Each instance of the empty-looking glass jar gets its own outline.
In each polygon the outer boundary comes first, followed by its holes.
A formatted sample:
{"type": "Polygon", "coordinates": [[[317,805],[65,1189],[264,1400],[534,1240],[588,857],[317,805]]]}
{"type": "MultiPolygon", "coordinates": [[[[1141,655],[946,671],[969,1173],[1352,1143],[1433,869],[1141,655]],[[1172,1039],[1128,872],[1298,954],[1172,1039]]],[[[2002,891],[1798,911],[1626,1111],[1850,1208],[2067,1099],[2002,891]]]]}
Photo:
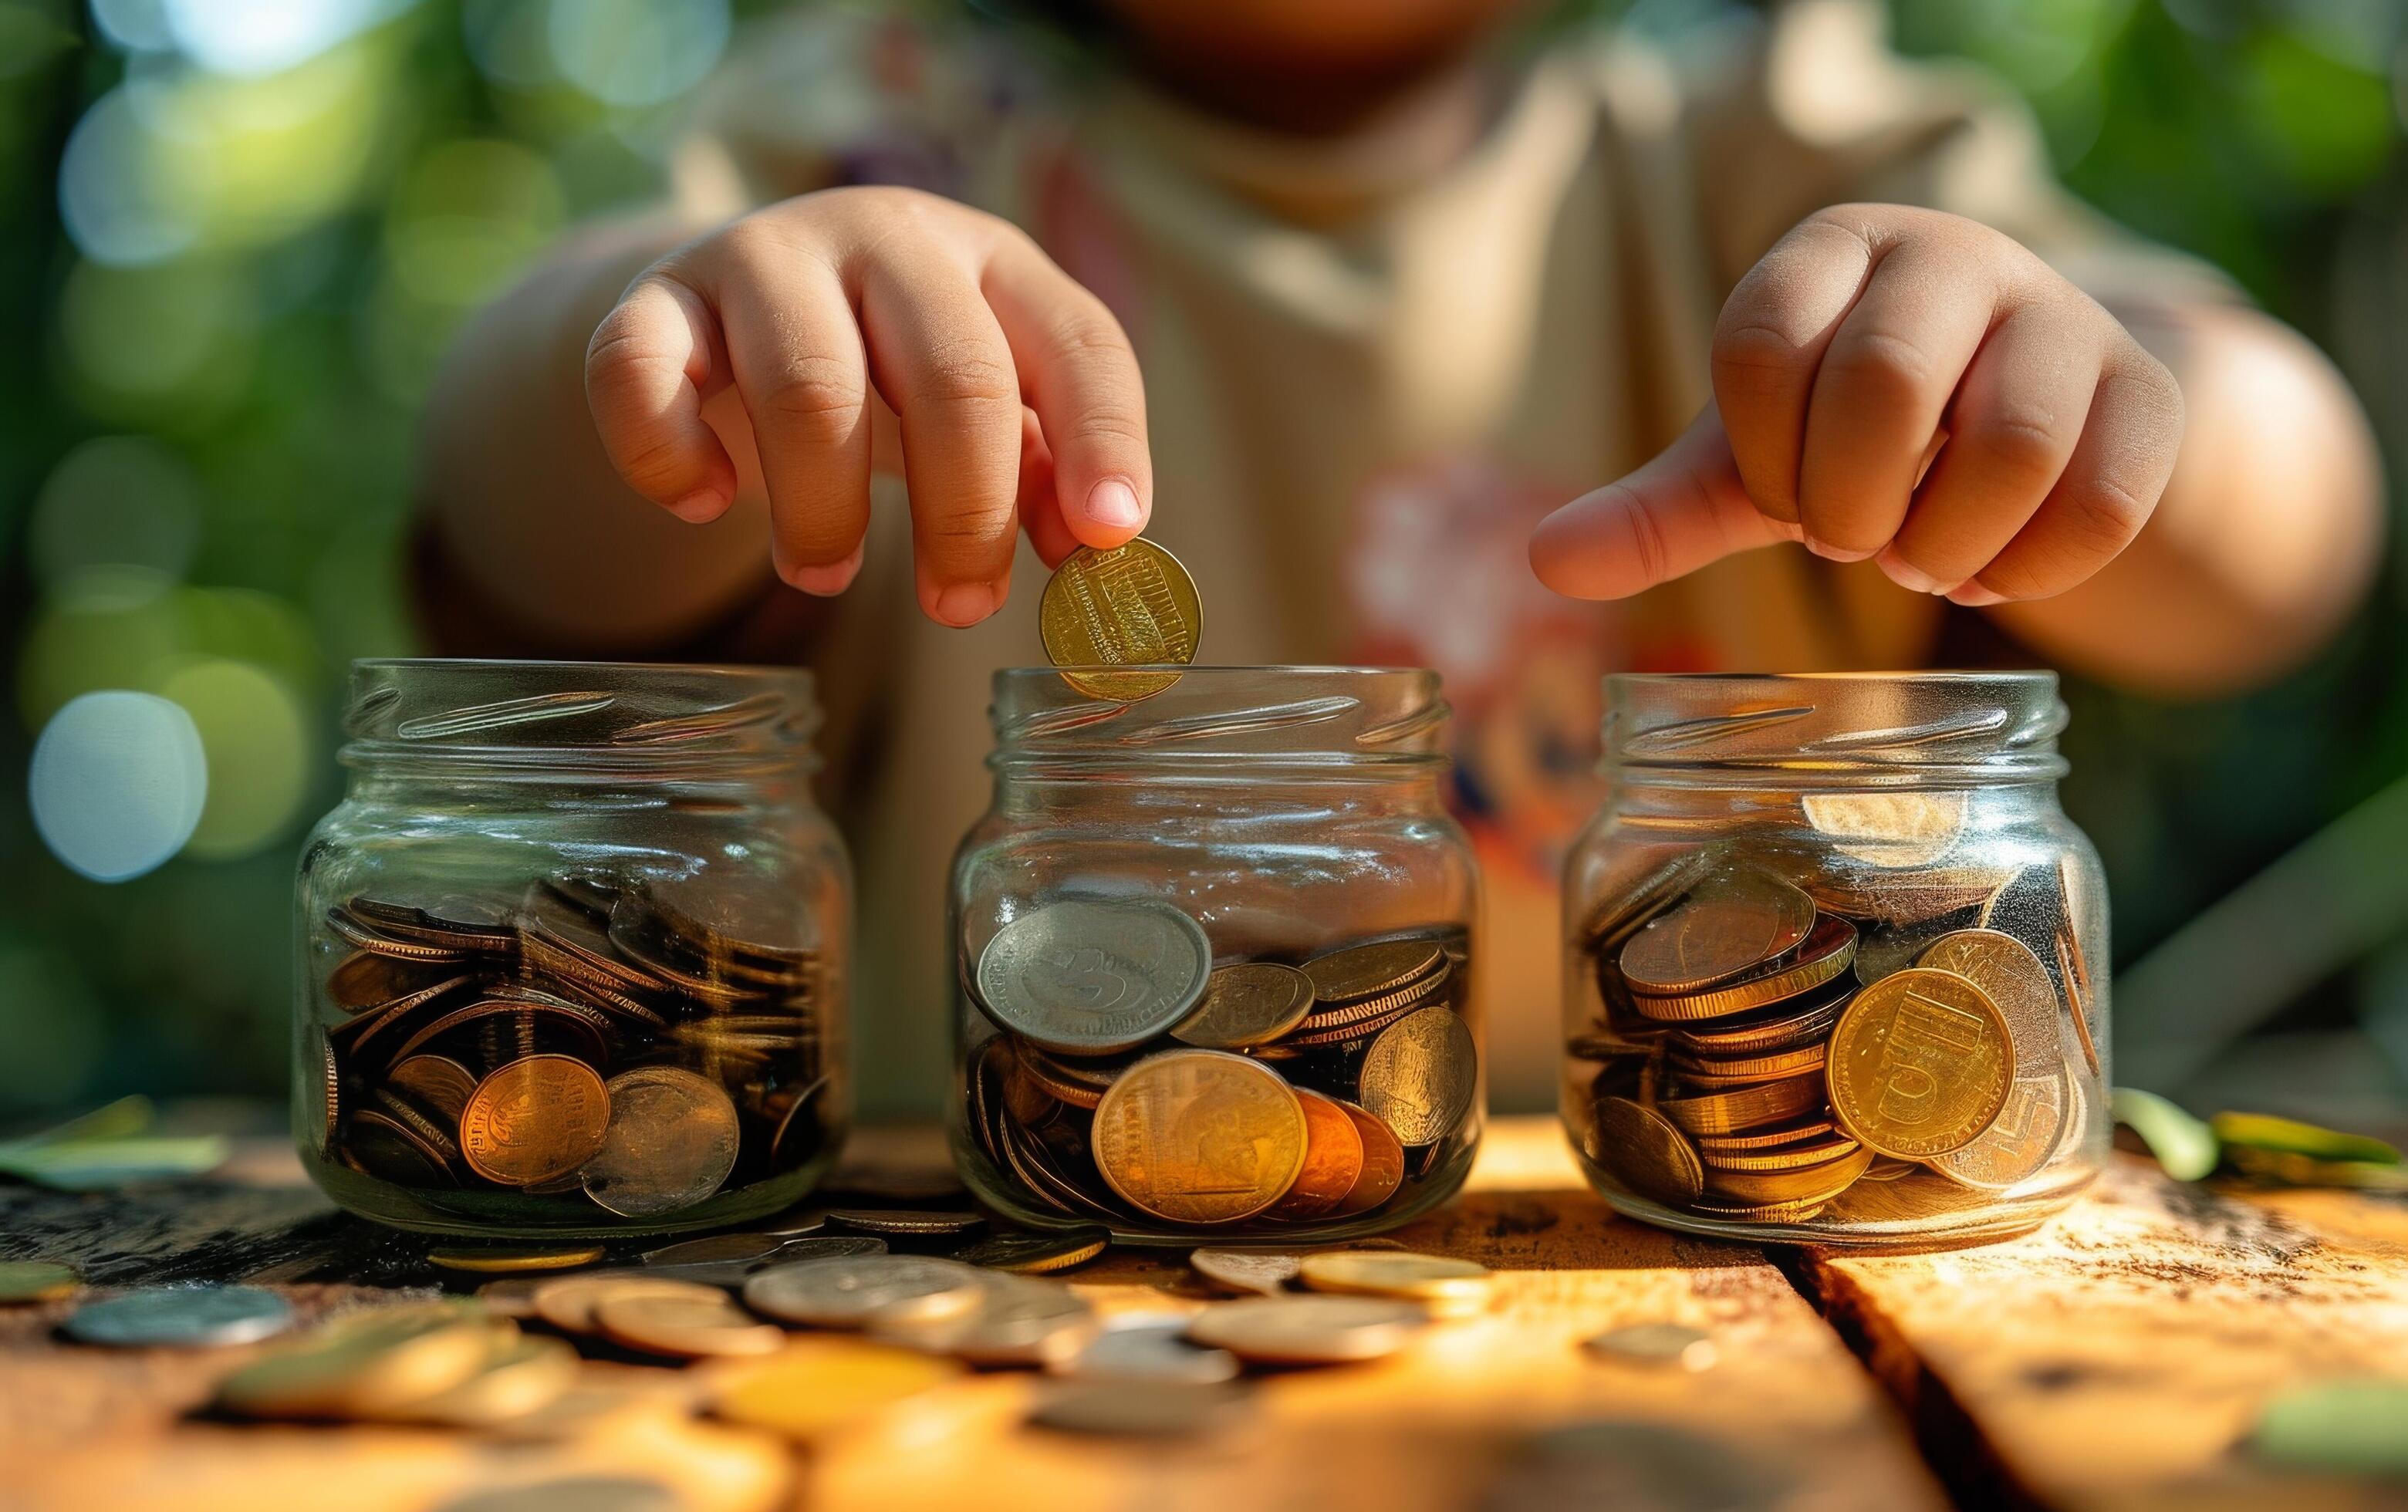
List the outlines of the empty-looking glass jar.
{"type": "Polygon", "coordinates": [[[2103,881],[2092,848],[2058,807],[2057,736],[2066,719],[2052,674],[1933,674],[1786,677],[1611,677],[1604,738],[1610,797],[1568,861],[1564,1117],[1593,1183],[1622,1212],[1669,1228],[1831,1246],[1956,1243],[2026,1231],[2065,1205],[2097,1175],[2106,1151],[2107,923],[2103,881]]]}
{"type": "Polygon", "coordinates": [[[1467,839],[1441,804],[1445,708],[1436,674],[1408,669],[1191,668],[1150,678],[1134,703],[1088,692],[1053,669],[1004,671],[995,680],[995,801],[957,851],[951,902],[960,994],[952,1141],[967,1181],[983,1203],[1027,1225],[1106,1225],[1125,1241],[1332,1238],[1386,1229],[1428,1209],[1461,1183],[1481,1131],[1481,1039],[1471,1014],[1477,877],[1467,839]]]}
{"type": "Polygon", "coordinates": [[[300,958],[294,1090],[295,1136],[313,1179],[352,1212],[399,1227],[465,1234],[605,1236],[736,1222],[786,1206],[830,1163],[846,1121],[845,995],[851,914],[849,871],[838,837],[810,800],[810,735],[817,718],[808,674],[785,670],[543,663],[378,661],[354,664],[346,723],[350,790],[304,848],[297,885],[300,958]]]}

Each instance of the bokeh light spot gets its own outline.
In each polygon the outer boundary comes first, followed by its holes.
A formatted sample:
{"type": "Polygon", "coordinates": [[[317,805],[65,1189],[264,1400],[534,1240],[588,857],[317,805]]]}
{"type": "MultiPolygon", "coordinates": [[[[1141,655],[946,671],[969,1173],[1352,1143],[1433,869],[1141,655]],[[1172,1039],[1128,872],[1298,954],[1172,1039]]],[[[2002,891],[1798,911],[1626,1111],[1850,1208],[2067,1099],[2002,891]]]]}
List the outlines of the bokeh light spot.
{"type": "Polygon", "coordinates": [[[465,307],[483,300],[548,244],[566,214],[562,190],[550,165],[529,150],[506,140],[461,140],[435,150],[413,166],[399,189],[388,224],[387,244],[394,274],[415,297],[433,304],[465,307]]]}
{"type": "Polygon", "coordinates": [[[190,261],[153,269],[129,270],[82,264],[69,275],[64,297],[60,330],[71,368],[108,399],[138,415],[157,407],[175,407],[188,419],[241,398],[256,335],[256,311],[248,287],[234,271],[190,261]]]}
{"type": "Polygon", "coordinates": [[[405,7],[412,0],[160,0],[160,9],[177,46],[194,62],[214,72],[252,78],[281,71],[306,61],[405,7]]]}
{"type": "Polygon", "coordinates": [[[137,93],[157,87],[135,82],[104,94],[85,113],[69,135],[58,173],[61,221],[77,247],[91,260],[118,267],[158,263],[194,247],[200,238],[207,185],[205,165],[191,162],[175,136],[156,129],[157,101],[140,100],[137,93]]]}
{"type": "Polygon", "coordinates": [[[27,777],[30,806],[36,830],[58,860],[86,877],[109,883],[151,871],[182,849],[202,818],[208,792],[208,769],[200,731],[183,707],[166,698],[123,689],[88,693],[68,703],[46,724],[35,747],[27,777]]]}
{"type": "Polygon", "coordinates": [[[170,578],[180,578],[190,564],[200,529],[200,485],[190,465],[170,448],[148,436],[105,436],[84,442],[63,458],[43,485],[35,504],[27,539],[32,568],[40,582],[55,585],[88,568],[119,565],[142,567],[170,578]]]}
{"type": "Polygon", "coordinates": [[[583,0],[551,6],[548,39],[552,60],[564,77],[595,98],[615,106],[635,107],[661,104],[700,81],[717,60],[728,39],[729,15],[726,0],[583,0]]]}
{"type": "Polygon", "coordinates": [[[159,685],[160,692],[191,716],[211,775],[205,804],[186,847],[195,858],[224,859],[250,853],[281,837],[295,820],[306,793],[314,744],[297,700],[285,683],[250,663],[202,657],[169,674],[159,685]]]}
{"type": "Polygon", "coordinates": [[[148,687],[157,667],[189,649],[187,628],[171,593],[172,582],[154,570],[109,565],[82,570],[54,586],[43,614],[34,621],[19,652],[19,701],[27,726],[38,728],[76,697],[101,690],[148,687]]]}

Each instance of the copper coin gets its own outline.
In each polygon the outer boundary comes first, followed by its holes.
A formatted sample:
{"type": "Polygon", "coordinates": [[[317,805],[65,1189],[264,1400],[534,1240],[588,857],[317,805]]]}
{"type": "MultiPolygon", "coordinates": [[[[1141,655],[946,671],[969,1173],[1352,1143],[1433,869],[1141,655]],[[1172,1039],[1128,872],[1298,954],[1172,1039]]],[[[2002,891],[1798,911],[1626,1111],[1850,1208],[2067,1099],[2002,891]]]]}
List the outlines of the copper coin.
{"type": "Polygon", "coordinates": [[[1659,1101],[1656,1109],[1691,1135],[1723,1134],[1787,1121],[1820,1108],[1826,1097],[1823,1077],[1811,1074],[1778,1081],[1659,1101]]]}
{"type": "Polygon", "coordinates": [[[1365,1168],[1363,1138],[1355,1123],[1340,1102],[1299,1086],[1293,1090],[1304,1110],[1307,1123],[1306,1158],[1292,1188],[1271,1209],[1275,1216],[1297,1219],[1318,1217],[1340,1206],[1351,1193],[1365,1168]]]}
{"type": "Polygon", "coordinates": [[[1339,1105],[1355,1124],[1364,1150],[1363,1167],[1350,1193],[1339,1203],[1334,1212],[1340,1216],[1352,1216],[1379,1208],[1395,1195],[1405,1177],[1407,1162],[1404,1147],[1394,1131],[1383,1120],[1355,1104],[1339,1102],[1339,1105]]]}
{"type": "Polygon", "coordinates": [[[1815,906],[1804,892],[1767,873],[1748,868],[1700,883],[1681,905],[1651,920],[1624,945],[1618,961],[1623,977],[1637,991],[1663,995],[1698,992],[1787,953],[1805,939],[1815,920],[1815,906]]]}
{"type": "Polygon", "coordinates": [[[478,1078],[465,1066],[446,1056],[421,1054],[398,1062],[384,1075],[384,1086],[408,1094],[447,1122],[455,1126],[476,1087],[478,1078]]]}
{"type": "Polygon", "coordinates": [[[1642,991],[1634,994],[1631,1005],[1649,1019],[1675,1020],[1713,1020],[1762,1008],[1812,992],[1847,972],[1857,947],[1857,931],[1852,923],[1836,916],[1822,916],[1794,954],[1777,958],[1774,967],[1751,969],[1727,983],[1701,991],[1671,995],[1655,995],[1642,991]]]}
{"type": "Polygon", "coordinates": [[[1319,1004],[1328,1006],[1354,1003],[1396,992],[1440,970],[1448,961],[1441,944],[1433,939],[1425,937],[1376,941],[1335,950],[1304,963],[1303,968],[1319,1004]]]}
{"type": "Polygon", "coordinates": [[[461,1148],[470,1167],[482,1177],[505,1185],[526,1187],[572,1174],[601,1148],[609,1127],[609,1099],[601,1077],[582,1062],[563,1055],[540,1054],[512,1062],[491,1074],[476,1088],[461,1122],[461,1148]]]}

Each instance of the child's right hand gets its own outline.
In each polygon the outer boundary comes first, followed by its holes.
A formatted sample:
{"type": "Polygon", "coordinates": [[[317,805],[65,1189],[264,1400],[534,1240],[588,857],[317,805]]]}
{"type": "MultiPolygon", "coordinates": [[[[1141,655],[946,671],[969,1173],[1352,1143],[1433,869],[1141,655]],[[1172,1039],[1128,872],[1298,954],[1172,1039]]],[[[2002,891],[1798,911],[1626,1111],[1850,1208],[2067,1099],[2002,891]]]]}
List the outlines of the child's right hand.
{"type": "Polygon", "coordinates": [[[860,569],[873,466],[902,473],[910,492],[919,603],[934,620],[963,627],[985,619],[1004,601],[1017,527],[1051,564],[1082,544],[1108,549],[1139,534],[1148,520],[1152,484],[1141,380],[1130,345],[1111,312],[1010,224],[925,193],[859,187],[806,195],[763,209],[671,253],[637,278],[594,334],[584,367],[589,404],[612,466],[638,492],[693,523],[716,520],[737,497],[737,454],[754,449],[771,508],[771,556],[782,579],[814,594],[839,592],[860,569]],[[739,403],[706,405],[732,387],[739,403]]]}

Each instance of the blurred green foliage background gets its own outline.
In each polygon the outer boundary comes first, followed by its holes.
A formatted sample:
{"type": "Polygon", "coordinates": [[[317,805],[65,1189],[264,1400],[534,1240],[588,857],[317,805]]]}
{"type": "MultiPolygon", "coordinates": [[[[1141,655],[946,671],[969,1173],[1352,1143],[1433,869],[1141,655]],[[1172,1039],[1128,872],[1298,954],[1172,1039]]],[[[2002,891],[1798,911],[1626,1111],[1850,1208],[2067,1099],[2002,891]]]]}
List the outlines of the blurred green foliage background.
{"type": "MultiPolygon", "coordinates": [[[[413,649],[398,569],[409,502],[414,409],[449,333],[574,219],[654,193],[684,98],[759,2],[665,0],[0,0],[0,663],[11,672],[0,758],[0,1119],[123,1091],[273,1091],[285,1077],[291,876],[297,836],[338,794],[333,716],[348,660],[413,649]],[[69,699],[98,689],[144,690],[188,711],[208,762],[207,802],[181,853],[147,874],[108,885],[65,866],[34,829],[25,779],[36,736],[69,699]]],[[[2029,96],[2072,187],[2131,225],[2209,258],[2331,350],[2366,398],[2393,457],[2408,423],[2407,10],[2392,0],[1891,0],[1899,46],[1987,63],[2029,96]]],[[[2408,608],[2398,561],[2345,642],[2286,684],[2243,702],[2176,708],[2075,688],[2069,804],[2108,857],[2124,961],[2408,766],[2408,608]]],[[[2397,1107],[2408,1069],[2408,930],[2398,946],[2298,989],[2280,1042],[2300,1052],[2250,1063],[2351,1078],[2334,1096],[2397,1107]]],[[[1730,11],[1713,0],[1636,0],[1622,23],[1668,34],[1730,11]]],[[[2408,895],[2398,869],[2360,882],[2408,895]]]]}

